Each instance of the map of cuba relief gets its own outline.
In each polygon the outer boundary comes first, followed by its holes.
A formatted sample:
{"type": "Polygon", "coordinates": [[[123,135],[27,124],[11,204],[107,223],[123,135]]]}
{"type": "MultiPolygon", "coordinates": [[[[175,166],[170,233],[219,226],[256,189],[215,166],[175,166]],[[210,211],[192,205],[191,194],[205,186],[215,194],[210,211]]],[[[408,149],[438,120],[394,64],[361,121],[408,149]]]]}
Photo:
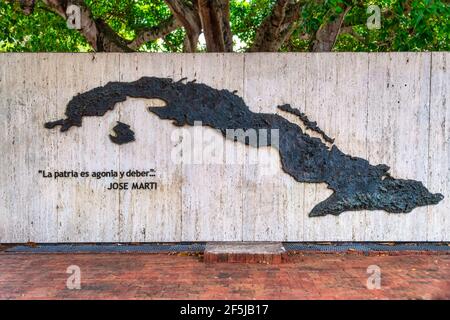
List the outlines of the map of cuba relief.
{"type": "MultiPolygon", "coordinates": [[[[369,210],[383,210],[390,213],[407,213],[420,206],[436,205],[444,198],[442,194],[430,192],[420,181],[393,178],[389,172],[390,167],[385,164],[372,165],[365,159],[345,154],[335,145],[333,140],[318,127],[316,122],[310,121],[304,113],[288,104],[278,106],[279,109],[294,115],[304,124],[305,129],[278,114],[260,113],[252,112],[241,97],[234,92],[224,89],[216,89],[202,83],[175,81],[169,78],[143,77],[133,82],[112,82],[77,95],[70,100],[65,111],[66,118],[45,123],[46,128],[51,129],[59,126],[62,132],[69,130],[73,126],[81,127],[83,117],[100,116],[113,109],[117,103],[125,101],[128,97],[137,98],[160,99],[166,102],[166,107],[151,107],[147,109],[162,120],[172,120],[175,126],[194,126],[194,122],[201,121],[203,125],[216,129],[227,139],[226,131],[230,129],[239,130],[267,130],[269,137],[272,129],[278,129],[279,141],[276,146],[261,141],[233,140],[237,143],[244,143],[253,147],[274,147],[279,152],[282,169],[299,183],[324,183],[334,192],[327,199],[315,205],[309,214],[311,218],[330,214],[334,216],[346,211],[369,210]],[[313,131],[321,136],[320,138],[309,135],[308,130],[313,131]]],[[[110,136],[112,142],[120,144],[135,140],[134,133],[129,125],[119,122],[113,129],[115,136],[110,136]]]]}

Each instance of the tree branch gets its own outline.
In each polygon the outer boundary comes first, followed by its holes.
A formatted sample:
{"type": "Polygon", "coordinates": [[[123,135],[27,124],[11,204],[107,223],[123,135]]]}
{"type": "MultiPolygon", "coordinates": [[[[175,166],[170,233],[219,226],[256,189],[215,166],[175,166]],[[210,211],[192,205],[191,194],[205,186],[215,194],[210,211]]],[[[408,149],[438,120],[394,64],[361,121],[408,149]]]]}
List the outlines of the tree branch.
{"type": "Polygon", "coordinates": [[[195,52],[197,49],[198,40],[201,32],[201,23],[200,18],[198,12],[195,7],[195,3],[191,5],[181,0],[165,0],[176,20],[178,20],[184,28],[186,32],[186,37],[184,43],[183,51],[188,52],[195,52]]]}
{"type": "Polygon", "coordinates": [[[182,24],[172,16],[167,19],[161,22],[158,26],[150,28],[145,30],[141,30],[137,35],[135,39],[128,43],[128,47],[131,49],[136,50],[143,44],[147,42],[156,40],[164,37],[168,34],[182,26],[182,24]]]}
{"type": "Polygon", "coordinates": [[[133,52],[133,50],[127,46],[127,41],[117,34],[107,23],[100,19],[96,19],[94,22],[98,31],[97,38],[97,51],[114,52],[133,52]]]}
{"type": "Polygon", "coordinates": [[[264,20],[256,33],[255,40],[249,50],[251,52],[265,52],[278,51],[283,44],[290,36],[297,25],[300,14],[300,10],[303,4],[303,1],[277,0],[270,15],[266,18],[264,20]]]}
{"type": "Polygon", "coordinates": [[[315,35],[315,39],[313,40],[312,45],[311,51],[316,52],[327,52],[331,51],[336,41],[336,39],[340,32],[341,27],[347,13],[348,13],[352,7],[348,6],[333,20],[323,24],[317,31],[315,35]]]}
{"type": "Polygon", "coordinates": [[[19,2],[22,12],[26,15],[28,15],[32,13],[34,9],[36,0],[20,0],[17,2],[19,2]]]}
{"type": "MultiPolygon", "coordinates": [[[[126,41],[121,37],[106,23],[100,19],[94,19],[90,10],[83,0],[42,0],[42,1],[50,11],[60,16],[67,21],[68,17],[66,13],[67,9],[70,5],[75,5],[79,7],[81,16],[80,19],[81,27],[79,31],[85,38],[95,51],[122,52],[132,51],[127,45],[126,41]]],[[[25,14],[33,13],[35,1],[31,0],[13,0],[19,2],[24,13],[25,14]]]]}
{"type": "Polygon", "coordinates": [[[340,34],[348,34],[352,36],[359,41],[363,43],[365,42],[365,38],[354,31],[353,26],[344,26],[346,27],[341,27],[340,32],[340,34]]]}

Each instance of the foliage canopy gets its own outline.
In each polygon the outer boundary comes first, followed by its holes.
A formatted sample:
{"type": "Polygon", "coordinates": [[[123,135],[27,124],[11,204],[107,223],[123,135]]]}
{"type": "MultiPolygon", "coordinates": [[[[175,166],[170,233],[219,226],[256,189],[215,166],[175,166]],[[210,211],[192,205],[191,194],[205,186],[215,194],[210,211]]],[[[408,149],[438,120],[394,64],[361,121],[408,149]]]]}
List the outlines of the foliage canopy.
{"type": "MultiPolygon", "coordinates": [[[[329,51],[325,50],[314,50],[314,41],[320,38],[318,31],[331,32],[324,27],[343,17],[330,50],[335,51],[444,51],[450,50],[450,6],[442,0],[360,0],[312,0],[308,1],[290,1],[297,3],[300,9],[297,16],[291,21],[289,34],[274,46],[255,45],[254,51],[329,51]],[[377,5],[381,10],[381,28],[370,30],[365,23],[371,14],[366,12],[369,5],[377,5]]],[[[94,48],[82,32],[67,28],[65,19],[49,5],[53,1],[35,1],[32,13],[24,14],[23,7],[18,1],[8,1],[0,0],[0,51],[58,51],[65,52],[110,51],[94,48]]],[[[87,0],[83,1],[95,21],[104,21],[124,43],[130,43],[140,34],[147,30],[154,31],[173,15],[173,8],[168,5],[171,1],[157,0],[87,0]]],[[[279,1],[275,0],[230,0],[228,4],[229,8],[229,25],[231,30],[233,51],[251,51],[258,33],[264,26],[264,21],[274,15],[279,1]]],[[[185,51],[186,27],[181,25],[159,37],[145,41],[133,50],[156,52],[178,52],[185,51]]],[[[195,51],[208,51],[203,35],[201,34],[195,51]]],[[[193,1],[188,1],[187,5],[193,5],[193,1]]],[[[272,32],[269,28],[262,33],[272,32]]]]}

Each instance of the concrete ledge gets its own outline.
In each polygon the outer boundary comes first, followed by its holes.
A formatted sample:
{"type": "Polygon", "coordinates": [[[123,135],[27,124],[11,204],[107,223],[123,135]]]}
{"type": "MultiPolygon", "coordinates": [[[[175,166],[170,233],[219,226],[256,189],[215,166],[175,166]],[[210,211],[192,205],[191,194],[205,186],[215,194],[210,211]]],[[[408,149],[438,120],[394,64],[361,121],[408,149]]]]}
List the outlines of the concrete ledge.
{"type": "Polygon", "coordinates": [[[204,263],[218,263],[222,262],[235,263],[254,263],[277,264],[281,263],[287,260],[287,252],[281,242],[219,242],[215,243],[207,243],[204,255],[204,263]]]}

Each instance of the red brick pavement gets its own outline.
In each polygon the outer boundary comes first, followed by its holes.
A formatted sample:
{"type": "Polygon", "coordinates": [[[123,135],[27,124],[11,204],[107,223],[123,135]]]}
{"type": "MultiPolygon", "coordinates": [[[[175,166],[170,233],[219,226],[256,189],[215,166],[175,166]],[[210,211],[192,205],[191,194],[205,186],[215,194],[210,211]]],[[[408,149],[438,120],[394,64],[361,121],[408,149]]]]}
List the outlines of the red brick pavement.
{"type": "Polygon", "coordinates": [[[276,265],[229,263],[204,264],[197,256],[157,254],[32,254],[0,253],[0,299],[7,299],[264,299],[450,299],[450,255],[429,255],[367,256],[351,254],[297,254],[289,257],[290,262],[276,265]],[[66,288],[66,281],[69,275],[66,271],[69,265],[78,265],[81,269],[81,290],[70,290],[66,288]],[[368,265],[378,265],[381,269],[381,289],[368,290],[366,286],[368,265]]]}

